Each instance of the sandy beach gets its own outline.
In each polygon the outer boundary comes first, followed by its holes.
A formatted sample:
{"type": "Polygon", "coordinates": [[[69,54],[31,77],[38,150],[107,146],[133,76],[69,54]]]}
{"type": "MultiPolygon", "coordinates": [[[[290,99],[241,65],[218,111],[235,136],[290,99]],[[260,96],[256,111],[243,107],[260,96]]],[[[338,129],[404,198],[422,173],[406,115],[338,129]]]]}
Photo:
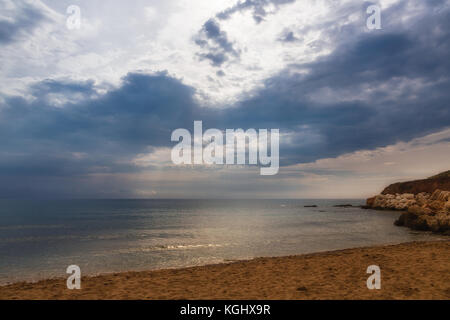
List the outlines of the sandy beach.
{"type": "Polygon", "coordinates": [[[431,242],[416,242],[394,245],[359,248],[286,257],[260,258],[251,260],[189,268],[119,273],[82,278],[82,290],[67,290],[65,279],[52,279],[31,283],[18,283],[0,287],[0,299],[165,299],[330,299],[450,299],[450,241],[433,241],[431,242]],[[368,290],[366,284],[369,275],[365,271],[369,265],[378,265],[381,269],[381,290],[368,290]]]}

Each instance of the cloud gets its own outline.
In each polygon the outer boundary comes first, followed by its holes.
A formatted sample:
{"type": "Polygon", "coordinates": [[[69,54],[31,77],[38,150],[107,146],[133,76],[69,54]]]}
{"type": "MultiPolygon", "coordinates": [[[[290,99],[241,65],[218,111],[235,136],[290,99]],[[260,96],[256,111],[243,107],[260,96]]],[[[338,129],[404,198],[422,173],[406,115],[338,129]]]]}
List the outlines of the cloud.
{"type": "MultiPolygon", "coordinates": [[[[357,154],[362,150],[374,150],[408,141],[437,132],[449,127],[450,75],[450,10],[438,1],[428,3],[414,2],[414,15],[401,15],[407,2],[401,2],[383,11],[383,29],[371,32],[364,29],[360,18],[346,22],[345,28],[325,31],[325,39],[334,43],[332,50],[309,61],[295,61],[265,79],[257,88],[237,97],[235,102],[218,107],[206,107],[196,99],[197,88],[166,72],[129,72],[115,88],[93,80],[76,80],[69,77],[55,77],[35,82],[26,88],[23,95],[0,95],[0,196],[19,194],[82,194],[105,195],[104,189],[110,187],[110,196],[127,196],[136,191],[154,190],[158,195],[169,194],[171,189],[181,192],[200,179],[199,184],[208,190],[214,190],[215,178],[226,182],[220,190],[250,190],[256,183],[264,195],[283,181],[287,190],[300,181],[282,175],[285,169],[309,170],[308,181],[323,180],[323,168],[308,168],[301,165],[325,159],[334,159],[345,154],[357,154]],[[180,169],[158,162],[173,144],[170,140],[171,131],[178,128],[192,129],[193,120],[203,120],[205,128],[279,128],[282,134],[280,175],[264,181],[248,178],[256,174],[251,168],[227,169],[208,168],[180,169]],[[149,175],[148,181],[138,180],[139,174],[149,175]],[[165,180],[168,175],[173,179],[170,183],[165,180]],[[404,17],[393,20],[389,17],[404,17]]],[[[210,19],[202,26],[197,42],[206,58],[215,66],[221,66],[232,57],[238,58],[240,52],[219,24],[218,19],[210,19]]],[[[215,72],[222,82],[231,74],[227,68],[215,72]]],[[[397,165],[399,159],[382,159],[391,168],[397,165]]],[[[327,180],[339,175],[334,169],[327,172],[327,180]]],[[[272,40],[276,42],[277,30],[272,40]]]]}
{"type": "Polygon", "coordinates": [[[187,127],[192,125],[195,116],[202,117],[203,112],[194,102],[194,90],[184,85],[178,80],[170,77],[164,72],[151,75],[131,73],[124,78],[121,86],[103,95],[91,97],[93,91],[93,83],[77,83],[59,82],[55,80],[38,83],[31,90],[34,96],[28,100],[18,97],[6,97],[0,108],[0,126],[2,150],[0,160],[0,175],[24,175],[53,176],[113,172],[126,172],[137,170],[130,162],[136,154],[144,152],[150,146],[157,147],[169,144],[171,131],[179,127],[187,127]],[[68,102],[62,105],[54,105],[49,95],[65,95],[69,92],[86,98],[72,102],[68,102]]]}
{"type": "Polygon", "coordinates": [[[277,12],[280,6],[295,2],[295,0],[245,0],[225,10],[218,13],[215,18],[211,18],[205,22],[201,30],[195,38],[195,43],[203,49],[203,52],[196,54],[203,60],[209,60],[213,66],[218,67],[222,66],[225,62],[229,60],[231,56],[238,59],[240,55],[240,50],[236,49],[234,44],[229,40],[226,32],[221,29],[219,21],[223,20],[227,20],[233,15],[238,12],[252,10],[254,19],[257,24],[263,21],[265,16],[269,14],[273,14],[277,12]],[[268,7],[272,7],[270,11],[268,11],[268,7]]]}
{"type": "Polygon", "coordinates": [[[296,0],[247,0],[243,1],[240,1],[233,6],[217,14],[216,17],[221,20],[226,20],[230,18],[234,13],[250,10],[252,11],[252,16],[256,23],[261,23],[268,14],[273,14],[277,12],[280,6],[293,3],[296,0]]]}
{"type": "Polygon", "coordinates": [[[423,177],[430,172],[437,172],[446,170],[446,164],[442,160],[450,156],[450,128],[405,142],[399,142],[385,147],[381,147],[370,150],[360,150],[350,153],[341,155],[335,158],[323,158],[310,163],[293,165],[292,168],[303,170],[329,172],[355,172],[368,173],[376,175],[381,171],[379,167],[388,167],[383,170],[385,175],[408,175],[417,178],[423,177]],[[435,154],[433,158],[429,157],[430,154],[435,154]],[[427,166],[422,166],[426,160],[427,166]]]}
{"type": "MultiPolygon", "coordinates": [[[[450,115],[448,104],[450,93],[444,89],[450,87],[450,64],[445,52],[450,53],[448,25],[450,10],[444,10],[434,14],[425,14],[407,24],[378,33],[365,33],[345,41],[330,54],[309,63],[292,65],[265,81],[261,89],[254,91],[249,98],[241,100],[229,115],[229,125],[255,127],[280,128],[294,136],[292,145],[281,150],[284,164],[313,161],[323,157],[330,157],[364,148],[374,148],[410,139],[449,127],[450,115]],[[307,136],[313,143],[296,146],[307,136]]],[[[387,15],[399,15],[398,8],[393,8],[387,15]]]]}
{"type": "Polygon", "coordinates": [[[341,155],[335,158],[323,158],[310,163],[293,165],[285,168],[284,175],[291,177],[296,177],[304,184],[308,184],[312,189],[320,187],[319,179],[325,179],[334,187],[329,190],[329,197],[350,195],[354,197],[365,197],[381,191],[387,184],[402,181],[424,178],[440,172],[448,170],[448,160],[450,156],[450,128],[439,132],[405,142],[400,142],[390,145],[369,150],[361,150],[341,155]],[[307,179],[311,177],[315,177],[311,182],[307,179]]]}
{"type": "Polygon", "coordinates": [[[296,37],[293,31],[285,30],[282,34],[278,40],[282,42],[283,42],[287,43],[294,42],[301,40],[297,37],[296,37]]]}
{"type": "Polygon", "coordinates": [[[21,3],[15,3],[9,1],[0,2],[0,9],[2,13],[0,17],[0,44],[6,45],[19,40],[28,33],[32,33],[37,26],[48,19],[46,15],[37,7],[27,2],[21,3]]]}
{"type": "Polygon", "coordinates": [[[196,44],[206,51],[206,53],[200,53],[198,54],[201,59],[205,59],[210,60],[213,66],[220,66],[229,59],[229,55],[238,58],[240,54],[238,50],[235,49],[233,43],[228,40],[227,33],[221,30],[219,25],[215,19],[209,19],[203,26],[196,40],[196,44]]]}

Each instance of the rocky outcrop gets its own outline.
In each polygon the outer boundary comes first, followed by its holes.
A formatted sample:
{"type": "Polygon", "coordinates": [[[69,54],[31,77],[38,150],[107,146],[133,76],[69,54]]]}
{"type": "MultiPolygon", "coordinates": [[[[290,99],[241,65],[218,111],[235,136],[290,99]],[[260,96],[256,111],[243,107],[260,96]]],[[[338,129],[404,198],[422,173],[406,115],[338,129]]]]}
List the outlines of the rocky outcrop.
{"type": "Polygon", "coordinates": [[[450,170],[426,179],[392,184],[383,190],[381,194],[366,200],[366,205],[362,207],[368,209],[389,210],[397,210],[406,211],[395,221],[395,225],[409,227],[416,230],[428,230],[439,233],[450,234],[450,170]]]}
{"type": "Polygon", "coordinates": [[[450,191],[435,190],[435,191],[427,200],[422,203],[417,203],[407,208],[407,213],[403,213],[395,223],[398,226],[405,226],[417,230],[429,230],[438,233],[445,233],[450,235],[450,191]]]}
{"type": "Polygon", "coordinates": [[[406,211],[395,221],[395,225],[409,227],[415,230],[429,230],[438,233],[450,234],[450,191],[436,190],[432,193],[427,193],[423,192],[415,195],[411,193],[399,194],[381,194],[371,198],[367,199],[366,208],[382,210],[401,210],[406,211]]]}
{"type": "MultiPolygon", "coordinates": [[[[366,204],[369,208],[381,210],[405,210],[409,207],[416,204],[418,200],[414,194],[404,193],[406,194],[381,194],[367,200],[366,204]]],[[[427,193],[423,193],[418,197],[428,197],[427,193]]]]}
{"type": "Polygon", "coordinates": [[[444,172],[426,179],[405,182],[395,183],[390,185],[383,190],[381,194],[385,195],[392,194],[401,194],[410,193],[416,195],[420,193],[433,193],[435,190],[450,191],[450,171],[444,172]]]}

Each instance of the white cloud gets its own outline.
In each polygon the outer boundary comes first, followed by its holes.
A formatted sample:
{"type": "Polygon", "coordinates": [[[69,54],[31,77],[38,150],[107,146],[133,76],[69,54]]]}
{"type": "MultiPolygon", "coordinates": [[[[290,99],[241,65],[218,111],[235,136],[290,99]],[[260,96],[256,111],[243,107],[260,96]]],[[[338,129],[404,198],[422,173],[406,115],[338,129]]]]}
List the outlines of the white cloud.
{"type": "MultiPolygon", "coordinates": [[[[2,92],[10,94],[22,92],[30,82],[48,78],[70,77],[76,80],[94,79],[97,83],[105,82],[118,85],[121,77],[132,71],[140,70],[149,72],[165,70],[197,89],[199,99],[208,104],[219,105],[235,101],[244,93],[249,92],[263,84],[263,80],[278,72],[291,63],[306,63],[330,52],[334,47],[335,41],[329,33],[330,29],[338,29],[360,18],[361,2],[353,0],[320,0],[312,2],[298,1],[280,7],[275,14],[268,15],[262,23],[256,24],[249,10],[234,14],[230,19],[221,21],[221,27],[241,52],[240,60],[223,65],[224,77],[215,74],[219,70],[196,56],[199,50],[193,39],[206,21],[220,12],[234,5],[234,0],[209,1],[175,0],[149,2],[141,0],[131,2],[115,1],[82,1],[76,4],[81,8],[82,23],[80,30],[69,30],[65,27],[67,7],[70,1],[35,1],[25,2],[30,6],[35,6],[51,18],[23,40],[9,45],[0,52],[2,92]],[[294,31],[300,40],[294,44],[286,44],[279,41],[280,36],[285,29],[294,31]]],[[[393,5],[396,1],[383,2],[383,8],[393,5]]],[[[18,5],[8,1],[9,7],[18,9],[18,5]]]]}
{"type": "Polygon", "coordinates": [[[136,158],[132,160],[133,164],[139,167],[162,166],[172,166],[171,157],[171,148],[161,147],[163,148],[155,148],[148,153],[144,154],[140,154],[136,156],[136,158]]]}

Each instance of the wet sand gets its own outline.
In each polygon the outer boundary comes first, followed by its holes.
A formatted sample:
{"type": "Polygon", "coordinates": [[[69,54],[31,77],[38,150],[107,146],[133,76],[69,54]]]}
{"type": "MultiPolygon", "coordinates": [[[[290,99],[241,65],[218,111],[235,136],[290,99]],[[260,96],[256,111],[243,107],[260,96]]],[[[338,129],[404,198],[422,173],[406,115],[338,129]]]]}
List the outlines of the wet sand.
{"type": "Polygon", "coordinates": [[[328,252],[285,257],[259,258],[251,260],[189,268],[117,273],[90,277],[82,277],[81,290],[67,290],[66,279],[50,279],[32,283],[18,283],[0,287],[0,299],[173,299],[367,299],[450,299],[450,241],[434,241],[432,242],[416,242],[394,245],[350,249],[328,252]],[[366,285],[366,281],[369,276],[366,272],[368,265],[378,265],[381,270],[381,290],[369,290],[366,285]]]}

